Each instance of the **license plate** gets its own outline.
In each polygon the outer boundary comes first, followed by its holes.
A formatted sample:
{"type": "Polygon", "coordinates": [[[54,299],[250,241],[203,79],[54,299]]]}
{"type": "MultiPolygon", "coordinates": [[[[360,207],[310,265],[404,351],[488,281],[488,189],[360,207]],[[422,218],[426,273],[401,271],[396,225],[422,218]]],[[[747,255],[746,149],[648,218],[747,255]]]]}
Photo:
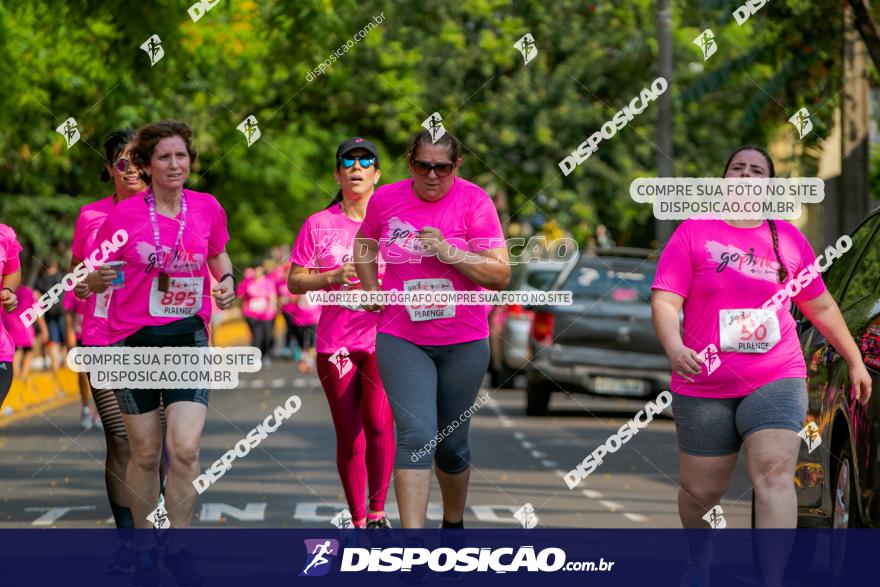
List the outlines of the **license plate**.
{"type": "Polygon", "coordinates": [[[593,382],[594,392],[601,393],[613,393],[625,395],[643,395],[647,390],[647,383],[639,379],[631,379],[604,377],[596,377],[593,382]]]}

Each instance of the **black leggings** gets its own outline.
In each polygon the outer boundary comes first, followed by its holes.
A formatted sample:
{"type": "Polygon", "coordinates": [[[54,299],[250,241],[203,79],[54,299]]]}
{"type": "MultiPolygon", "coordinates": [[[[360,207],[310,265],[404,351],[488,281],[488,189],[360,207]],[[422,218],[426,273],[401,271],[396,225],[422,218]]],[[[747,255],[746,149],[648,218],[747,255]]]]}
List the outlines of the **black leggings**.
{"type": "Polygon", "coordinates": [[[0,362],[0,407],[1,407],[11,387],[13,376],[13,364],[10,362],[0,362]]]}
{"type": "Polygon", "coordinates": [[[376,342],[376,357],[379,370],[393,414],[397,431],[397,444],[395,467],[402,469],[430,469],[433,459],[440,470],[448,474],[456,474],[466,470],[470,463],[468,440],[468,430],[471,417],[483,405],[474,403],[489,363],[489,349],[488,338],[465,343],[437,346],[421,346],[392,335],[378,332],[376,342]]]}
{"type": "Polygon", "coordinates": [[[274,338],[274,319],[266,320],[262,320],[246,317],[245,319],[251,333],[253,346],[259,349],[264,357],[268,357],[273,346],[274,338]]]}

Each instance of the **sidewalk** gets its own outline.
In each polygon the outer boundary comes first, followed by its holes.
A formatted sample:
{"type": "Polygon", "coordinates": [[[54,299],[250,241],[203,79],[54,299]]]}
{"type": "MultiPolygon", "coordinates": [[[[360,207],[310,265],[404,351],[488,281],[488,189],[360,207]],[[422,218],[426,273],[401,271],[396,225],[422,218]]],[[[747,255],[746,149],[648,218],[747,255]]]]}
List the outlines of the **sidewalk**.
{"type": "MultiPolygon", "coordinates": [[[[79,391],[76,374],[65,366],[56,373],[42,370],[33,370],[27,380],[14,379],[10,390],[0,410],[0,429],[11,423],[31,416],[39,412],[79,401],[79,391]]],[[[248,346],[250,339],[249,331],[239,311],[230,309],[224,320],[213,332],[212,341],[213,346],[248,346]]]]}

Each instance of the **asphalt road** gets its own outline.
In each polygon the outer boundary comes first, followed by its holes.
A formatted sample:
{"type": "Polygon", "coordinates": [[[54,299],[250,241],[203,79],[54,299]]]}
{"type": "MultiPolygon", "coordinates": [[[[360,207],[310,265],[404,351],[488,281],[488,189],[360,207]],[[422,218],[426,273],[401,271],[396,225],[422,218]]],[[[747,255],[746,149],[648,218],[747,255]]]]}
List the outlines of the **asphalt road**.
{"type": "MultiPolygon", "coordinates": [[[[644,406],[644,402],[554,394],[549,417],[528,418],[523,415],[525,393],[517,389],[482,389],[490,400],[473,417],[471,429],[472,471],[469,504],[465,522],[468,527],[517,528],[521,522],[512,514],[528,503],[534,510],[538,527],[623,528],[680,528],[676,507],[678,471],[674,424],[668,417],[657,418],[618,451],[607,456],[600,467],[572,491],[561,478],[644,406]]],[[[300,396],[302,408],[244,458],[237,459],[231,469],[199,497],[194,525],[204,527],[325,527],[345,503],[335,465],[335,438],[326,401],[316,378],[298,374],[290,361],[276,361],[271,368],[244,376],[238,390],[213,392],[202,444],[201,463],[203,471],[292,394],[300,396]]],[[[96,428],[83,433],[78,426],[78,404],[70,404],[0,428],[0,527],[112,527],[103,480],[104,439],[96,428]]],[[[728,527],[748,528],[751,493],[742,455],[731,487],[721,504],[728,527]]],[[[433,486],[428,524],[439,524],[441,511],[439,488],[433,486]]],[[[393,487],[386,508],[393,525],[398,525],[393,487]]]]}

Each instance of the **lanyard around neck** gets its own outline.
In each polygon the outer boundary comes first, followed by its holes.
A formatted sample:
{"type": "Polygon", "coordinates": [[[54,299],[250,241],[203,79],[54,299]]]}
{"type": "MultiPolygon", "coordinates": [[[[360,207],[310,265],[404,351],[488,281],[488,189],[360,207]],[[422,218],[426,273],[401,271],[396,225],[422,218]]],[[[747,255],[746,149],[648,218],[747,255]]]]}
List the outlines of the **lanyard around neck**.
{"type": "MultiPolygon", "coordinates": [[[[165,272],[166,256],[163,251],[161,243],[157,217],[155,197],[151,187],[147,193],[146,199],[153,233],[156,256],[156,263],[161,272],[165,272]]],[[[186,225],[186,219],[187,205],[185,192],[181,191],[180,213],[181,217],[178,233],[172,247],[172,254],[176,254],[178,243],[182,243],[182,238],[186,225]]]]}

